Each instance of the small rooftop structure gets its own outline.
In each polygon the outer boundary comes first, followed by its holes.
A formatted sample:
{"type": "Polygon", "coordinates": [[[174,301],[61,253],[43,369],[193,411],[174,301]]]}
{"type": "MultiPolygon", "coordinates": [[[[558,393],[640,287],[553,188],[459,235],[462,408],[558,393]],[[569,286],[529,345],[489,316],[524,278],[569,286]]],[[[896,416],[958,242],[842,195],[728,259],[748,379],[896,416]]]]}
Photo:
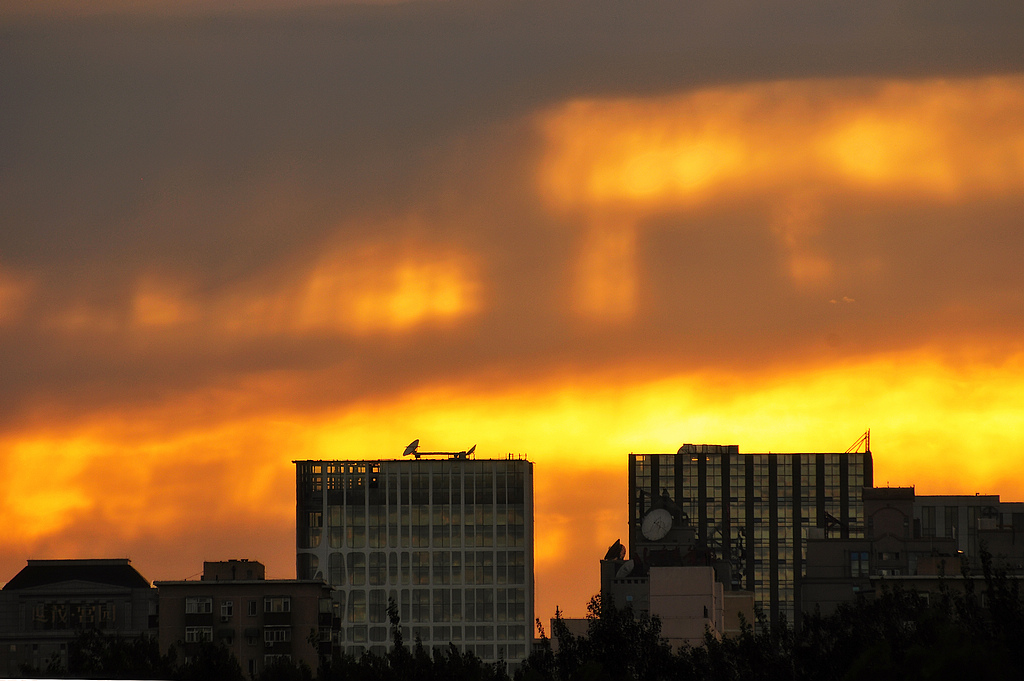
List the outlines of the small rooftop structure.
{"type": "Polygon", "coordinates": [[[226,561],[218,561],[214,562],[204,561],[202,581],[227,581],[250,580],[265,580],[265,566],[260,562],[247,559],[231,559],[226,561]]]}

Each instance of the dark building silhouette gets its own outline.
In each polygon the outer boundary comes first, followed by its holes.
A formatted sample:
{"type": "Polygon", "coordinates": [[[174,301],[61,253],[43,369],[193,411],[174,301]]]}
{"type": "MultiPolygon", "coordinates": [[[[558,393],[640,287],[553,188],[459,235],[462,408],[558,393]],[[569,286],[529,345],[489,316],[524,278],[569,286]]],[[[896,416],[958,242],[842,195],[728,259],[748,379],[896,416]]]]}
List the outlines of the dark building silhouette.
{"type": "Polygon", "coordinates": [[[980,558],[983,547],[991,556],[993,567],[1016,578],[1024,577],[1024,504],[1017,502],[1001,502],[997,495],[916,496],[914,488],[873,488],[864,490],[866,529],[864,537],[813,536],[808,543],[806,575],[803,581],[803,600],[806,610],[816,609],[825,615],[831,614],[839,604],[853,601],[860,595],[873,595],[883,588],[897,586],[923,594],[938,593],[940,588],[962,589],[966,581],[962,568],[967,566],[979,583],[983,578],[980,558]]]}
{"type": "Polygon", "coordinates": [[[335,630],[330,588],[321,580],[266,580],[264,564],[244,559],[205,563],[202,579],[189,581],[159,581],[155,583],[159,590],[159,639],[161,652],[165,653],[173,646],[184,661],[196,654],[202,642],[216,642],[227,647],[238,661],[243,671],[254,678],[275,660],[283,659],[317,668],[319,654],[330,655],[335,630]]]}
{"type": "Polygon", "coordinates": [[[85,628],[126,637],[157,634],[157,592],[127,559],[87,559],[83,560],[29,560],[27,565],[0,590],[0,674],[19,677],[21,664],[44,669],[52,659],[66,668],[68,644],[85,628]]]}
{"type": "Polygon", "coordinates": [[[872,486],[872,453],[740,453],[736,445],[684,445],[674,454],[629,454],[630,535],[629,545],[637,576],[652,567],[679,565],[713,565],[726,589],[751,591],[756,603],[773,622],[782,617],[791,625],[797,622],[801,611],[800,588],[805,569],[807,541],[815,535],[857,539],[864,536],[864,513],[863,488],[872,486]],[[693,533],[692,543],[680,540],[685,533],[693,533]]]}

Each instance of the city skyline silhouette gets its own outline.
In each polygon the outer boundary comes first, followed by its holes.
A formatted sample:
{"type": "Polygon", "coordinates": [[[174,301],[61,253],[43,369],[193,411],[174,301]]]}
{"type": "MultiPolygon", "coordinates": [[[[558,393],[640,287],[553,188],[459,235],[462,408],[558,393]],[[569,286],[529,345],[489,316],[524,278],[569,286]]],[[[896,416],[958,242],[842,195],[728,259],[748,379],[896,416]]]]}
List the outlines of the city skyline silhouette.
{"type": "Polygon", "coordinates": [[[265,562],[270,578],[295,577],[295,460],[396,459],[414,438],[428,451],[462,451],[475,442],[478,459],[523,454],[536,464],[536,615],[582,615],[599,582],[597,562],[613,541],[627,537],[628,455],[673,452],[687,442],[737,444],[742,452],[843,452],[871,427],[877,486],[914,487],[919,494],[993,494],[1024,501],[1024,345],[1024,151],[1024,11],[1017,2],[859,3],[850,6],[795,0],[755,7],[739,2],[570,3],[561,0],[197,3],[43,0],[0,7],[0,575],[10,578],[30,559],[127,557],[150,580],[183,579],[203,561],[246,557],[265,562]]]}

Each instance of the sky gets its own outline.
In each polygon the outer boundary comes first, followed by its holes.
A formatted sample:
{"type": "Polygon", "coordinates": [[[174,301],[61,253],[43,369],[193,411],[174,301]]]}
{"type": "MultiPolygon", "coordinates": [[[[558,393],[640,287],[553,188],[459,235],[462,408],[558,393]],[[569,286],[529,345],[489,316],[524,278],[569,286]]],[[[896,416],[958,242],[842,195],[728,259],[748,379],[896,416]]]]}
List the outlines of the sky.
{"type": "Polygon", "coordinates": [[[498,0],[353,3],[14,0],[0,10],[0,584],[34,558],[128,557],[150,581],[196,576],[204,561],[246,557],[266,563],[269,577],[294,578],[294,460],[394,458],[416,437],[430,451],[476,448],[478,458],[523,454],[535,462],[537,616],[580,615],[599,586],[598,560],[627,530],[627,454],[674,451],[684,443],[738,444],[741,452],[843,452],[870,427],[876,485],[915,486],[918,493],[996,494],[1024,501],[1024,4],[1013,1],[961,2],[498,0]]]}

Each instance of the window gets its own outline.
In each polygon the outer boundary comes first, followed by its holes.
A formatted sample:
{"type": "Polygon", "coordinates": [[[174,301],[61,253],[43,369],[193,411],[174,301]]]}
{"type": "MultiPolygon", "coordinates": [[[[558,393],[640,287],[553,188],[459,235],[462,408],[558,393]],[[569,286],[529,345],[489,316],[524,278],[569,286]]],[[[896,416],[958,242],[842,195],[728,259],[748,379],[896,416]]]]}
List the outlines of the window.
{"type": "Polygon", "coordinates": [[[944,512],[944,536],[955,539],[959,537],[959,509],[955,506],[946,506],[944,512]]]}
{"type": "Polygon", "coordinates": [[[430,584],[430,556],[429,552],[423,551],[412,552],[412,564],[413,584],[430,584]]]}
{"type": "Polygon", "coordinates": [[[267,666],[271,665],[278,661],[282,661],[287,662],[291,661],[291,654],[269,654],[264,656],[264,664],[267,666]]]}
{"type": "Polygon", "coordinates": [[[869,556],[868,552],[857,552],[855,551],[850,553],[851,569],[851,577],[860,578],[869,576],[869,556]]]}
{"type": "Polygon", "coordinates": [[[185,599],[185,614],[210,614],[213,612],[212,605],[212,598],[206,597],[194,597],[185,599]]]}
{"type": "Polygon", "coordinates": [[[190,643],[204,642],[209,642],[213,640],[213,631],[212,627],[202,626],[191,626],[185,628],[185,642],[190,643]]]}
{"type": "Polygon", "coordinates": [[[257,600],[248,600],[248,616],[257,616],[257,600]]]}
{"type": "Polygon", "coordinates": [[[345,580],[345,558],[343,553],[334,552],[330,554],[328,561],[328,581],[331,586],[340,586],[344,584],[345,580]]]}
{"type": "Polygon", "coordinates": [[[366,554],[363,552],[351,552],[347,554],[347,561],[349,584],[355,586],[361,586],[365,584],[366,580],[366,554]]]}
{"type": "Polygon", "coordinates": [[[279,626],[277,627],[266,627],[264,630],[264,641],[267,643],[287,642],[291,640],[291,628],[287,626],[279,626]]]}
{"type": "Polygon", "coordinates": [[[387,555],[383,552],[371,552],[369,555],[369,584],[374,585],[385,585],[387,582],[387,555]]]}
{"type": "Polygon", "coordinates": [[[921,509],[921,528],[922,536],[926,538],[935,537],[936,535],[936,520],[935,513],[936,507],[932,506],[923,506],[921,509]]]}
{"type": "Polygon", "coordinates": [[[266,597],[264,600],[264,612],[290,612],[290,597],[266,597]]]}
{"type": "Polygon", "coordinates": [[[381,623],[387,621],[387,612],[386,614],[387,605],[386,592],[382,589],[374,589],[369,591],[369,621],[375,623],[381,623]]]}
{"type": "Polygon", "coordinates": [[[366,591],[356,590],[349,593],[348,612],[348,622],[353,623],[365,623],[367,618],[366,605],[366,591]]]}
{"type": "Polygon", "coordinates": [[[430,621],[430,591],[427,589],[412,589],[412,608],[411,621],[417,623],[430,621]]]}
{"type": "Polygon", "coordinates": [[[227,619],[231,618],[233,615],[233,600],[226,600],[221,603],[221,614],[222,618],[227,619]]]}

